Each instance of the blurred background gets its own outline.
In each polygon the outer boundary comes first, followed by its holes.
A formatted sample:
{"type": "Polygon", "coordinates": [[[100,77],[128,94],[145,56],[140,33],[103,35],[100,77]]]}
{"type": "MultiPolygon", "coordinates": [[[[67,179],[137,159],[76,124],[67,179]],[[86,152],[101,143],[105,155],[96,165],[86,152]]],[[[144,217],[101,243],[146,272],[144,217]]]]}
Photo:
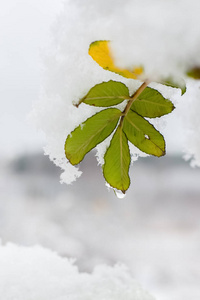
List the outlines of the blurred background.
{"type": "Polygon", "coordinates": [[[163,158],[140,158],[131,168],[132,185],[124,199],[118,199],[112,191],[108,191],[103,180],[100,167],[96,164],[95,153],[88,154],[81,164],[82,176],[71,186],[59,184],[60,170],[44,155],[42,149],[45,144],[45,138],[41,132],[37,132],[28,117],[34,103],[39,97],[42,78],[42,68],[41,53],[49,39],[51,26],[62,7],[62,0],[31,0],[27,1],[8,0],[0,5],[0,99],[1,103],[0,120],[0,235],[3,244],[10,242],[29,246],[38,244],[56,251],[61,255],[75,258],[80,270],[90,272],[95,265],[104,263],[111,265],[120,262],[128,266],[137,280],[160,300],[196,300],[200,298],[200,169],[193,169],[182,158],[182,152],[184,135],[181,131],[179,120],[171,118],[169,124],[164,130],[167,146],[167,155],[163,158]]]}

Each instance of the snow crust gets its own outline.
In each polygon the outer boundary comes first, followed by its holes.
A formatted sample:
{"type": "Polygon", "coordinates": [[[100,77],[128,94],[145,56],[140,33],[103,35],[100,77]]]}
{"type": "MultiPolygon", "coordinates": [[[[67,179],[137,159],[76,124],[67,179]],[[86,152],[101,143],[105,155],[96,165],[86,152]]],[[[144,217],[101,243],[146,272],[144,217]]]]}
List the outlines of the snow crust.
{"type": "Polygon", "coordinates": [[[142,289],[138,283],[132,277],[128,270],[123,265],[116,265],[115,267],[101,266],[97,266],[94,270],[92,274],[86,273],[80,273],[77,268],[72,262],[74,261],[59,257],[56,253],[38,246],[28,248],[11,244],[4,246],[0,246],[0,299],[9,300],[13,299],[18,300],[42,300],[46,299],[51,300],[103,300],[107,299],[112,300],[151,300],[155,299],[149,293],[142,289]]]}
{"type": "MultiPolygon", "coordinates": [[[[126,79],[116,74],[103,70],[88,54],[88,48],[90,43],[96,40],[111,40],[113,51],[118,66],[129,67],[143,65],[145,69],[145,76],[154,80],[164,77],[184,77],[185,72],[189,67],[200,64],[200,23],[199,18],[200,2],[196,0],[150,0],[129,0],[125,1],[121,0],[84,0],[84,6],[81,0],[66,0],[63,11],[58,18],[53,28],[52,44],[47,47],[44,57],[45,67],[43,89],[40,100],[34,111],[37,125],[45,132],[47,140],[45,152],[64,171],[60,178],[62,182],[71,183],[82,174],[79,169],[70,165],[65,157],[64,144],[67,136],[73,129],[99,109],[82,104],[78,109],[72,105],[85,95],[91,87],[98,83],[112,79],[125,83],[129,88],[131,93],[138,88],[141,83],[130,79],[126,79]]],[[[103,155],[108,144],[108,140],[97,147],[97,159],[99,163],[103,164],[103,155]]],[[[134,147],[130,145],[133,160],[139,155],[144,155],[134,147]]],[[[172,89],[163,87],[163,91],[166,97],[173,99],[172,89]]],[[[196,145],[191,145],[189,153],[197,152],[196,145]]],[[[156,120],[154,124],[162,127],[162,122],[156,120]]],[[[191,140],[190,144],[195,144],[196,135],[191,140]]],[[[199,124],[194,123],[194,127],[199,124]]],[[[162,91],[162,87],[158,86],[162,91]]]]}

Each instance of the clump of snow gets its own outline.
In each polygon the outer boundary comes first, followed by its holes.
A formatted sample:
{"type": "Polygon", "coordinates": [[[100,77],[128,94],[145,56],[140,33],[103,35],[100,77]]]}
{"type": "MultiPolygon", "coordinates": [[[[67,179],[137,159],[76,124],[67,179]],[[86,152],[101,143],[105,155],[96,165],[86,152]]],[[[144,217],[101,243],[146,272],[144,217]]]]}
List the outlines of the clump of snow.
{"type": "Polygon", "coordinates": [[[185,147],[183,150],[185,153],[185,159],[190,161],[192,167],[196,166],[200,167],[200,120],[199,116],[200,106],[200,81],[189,80],[188,84],[188,88],[187,95],[183,97],[182,104],[179,109],[180,109],[180,114],[182,123],[182,127],[185,133],[185,142],[184,140],[185,147]]]}
{"type": "Polygon", "coordinates": [[[138,283],[132,278],[126,267],[117,264],[115,267],[103,266],[99,266],[95,268],[92,274],[86,273],[80,273],[77,268],[72,262],[74,261],[59,257],[56,253],[38,246],[28,248],[11,244],[4,246],[0,246],[0,299],[9,300],[13,299],[18,300],[42,300],[46,299],[51,300],[91,300],[95,299],[100,300],[123,300],[121,299],[131,300],[135,299],[140,300],[151,300],[155,299],[149,293],[142,289],[138,283]]]}
{"type": "MultiPolygon", "coordinates": [[[[61,181],[70,183],[82,174],[76,167],[70,166],[65,157],[64,146],[66,138],[74,128],[100,109],[81,104],[78,109],[73,105],[88,92],[91,87],[103,81],[107,81],[111,79],[120,81],[126,84],[131,92],[139,86],[140,82],[124,78],[114,73],[103,70],[88,54],[88,48],[91,42],[98,40],[111,40],[113,51],[117,64],[124,67],[143,65],[145,69],[145,76],[154,79],[171,76],[180,78],[190,66],[200,65],[200,23],[199,18],[200,2],[196,0],[150,0],[129,0],[125,1],[121,0],[84,0],[84,6],[81,0],[69,0],[65,2],[63,11],[58,18],[53,30],[52,43],[47,49],[45,57],[45,72],[43,90],[40,101],[35,108],[35,116],[38,126],[46,133],[47,143],[45,151],[55,163],[63,169],[61,181]]],[[[98,146],[98,161],[103,164],[103,155],[107,144],[98,146]]],[[[132,146],[131,153],[133,158],[142,154],[132,146]]],[[[166,97],[173,97],[170,87],[165,94],[166,97]]]]}

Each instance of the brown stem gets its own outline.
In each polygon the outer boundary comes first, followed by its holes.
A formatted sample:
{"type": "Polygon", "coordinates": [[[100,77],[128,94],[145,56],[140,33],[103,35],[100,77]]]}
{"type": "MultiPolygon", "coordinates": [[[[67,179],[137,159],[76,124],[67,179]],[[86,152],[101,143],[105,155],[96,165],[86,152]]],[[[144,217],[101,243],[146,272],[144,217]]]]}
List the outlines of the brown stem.
{"type": "Polygon", "coordinates": [[[119,126],[122,126],[123,124],[124,117],[126,116],[130,109],[133,103],[144,90],[150,82],[150,80],[146,80],[136,91],[130,98],[130,99],[125,108],[123,112],[123,114],[121,118],[119,126]]]}
{"type": "Polygon", "coordinates": [[[123,115],[127,115],[128,111],[129,111],[131,106],[132,106],[132,104],[138,97],[140,95],[150,82],[149,80],[146,80],[130,98],[130,100],[127,105],[123,113],[125,114],[123,115]]]}

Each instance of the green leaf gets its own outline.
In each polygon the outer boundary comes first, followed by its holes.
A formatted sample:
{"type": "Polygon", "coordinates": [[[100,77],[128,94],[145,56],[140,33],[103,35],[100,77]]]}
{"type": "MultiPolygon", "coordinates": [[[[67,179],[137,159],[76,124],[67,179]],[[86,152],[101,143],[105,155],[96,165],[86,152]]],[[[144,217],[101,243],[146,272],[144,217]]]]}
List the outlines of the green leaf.
{"type": "Polygon", "coordinates": [[[149,87],[146,87],[145,89],[133,103],[130,109],[136,112],[141,116],[150,118],[159,117],[166,114],[170,113],[174,108],[174,106],[170,100],[164,98],[161,93],[154,89],[149,87]]]}
{"type": "Polygon", "coordinates": [[[119,104],[120,103],[129,98],[129,91],[127,87],[123,83],[110,80],[111,81],[101,83],[96,85],[92,88],[90,90],[86,96],[80,100],[78,105],[83,102],[83,103],[95,106],[102,107],[107,107],[119,104]]]}
{"type": "Polygon", "coordinates": [[[196,66],[196,67],[191,68],[187,73],[188,76],[194,79],[200,79],[200,66],[196,66]]]}
{"type": "Polygon", "coordinates": [[[146,120],[142,117],[140,116],[136,113],[130,110],[126,116],[124,117],[123,128],[124,131],[129,141],[132,143],[142,151],[148,154],[154,155],[159,157],[164,155],[165,153],[165,142],[163,137],[160,133],[160,132],[155,129],[153,125],[152,125],[146,120]]]}
{"type": "Polygon", "coordinates": [[[130,162],[130,153],[128,145],[128,141],[127,138],[122,129],[119,125],[112,139],[109,147],[104,157],[105,163],[103,167],[103,172],[105,180],[109,183],[112,187],[122,191],[124,193],[129,187],[130,183],[130,179],[128,174],[129,170],[130,162]]]}
{"type": "Polygon", "coordinates": [[[75,129],[67,138],[65,144],[65,152],[66,156],[72,165],[75,165],[81,162],[86,154],[98,144],[100,143],[110,135],[116,126],[120,116],[121,116],[121,111],[115,108],[109,108],[111,109],[106,109],[100,112],[89,118],[82,124],[75,129]]]}
{"type": "Polygon", "coordinates": [[[177,88],[181,89],[181,95],[183,95],[186,91],[186,84],[184,80],[182,79],[176,80],[170,77],[169,78],[162,80],[160,83],[164,85],[169,86],[173,88],[177,88]]]}

